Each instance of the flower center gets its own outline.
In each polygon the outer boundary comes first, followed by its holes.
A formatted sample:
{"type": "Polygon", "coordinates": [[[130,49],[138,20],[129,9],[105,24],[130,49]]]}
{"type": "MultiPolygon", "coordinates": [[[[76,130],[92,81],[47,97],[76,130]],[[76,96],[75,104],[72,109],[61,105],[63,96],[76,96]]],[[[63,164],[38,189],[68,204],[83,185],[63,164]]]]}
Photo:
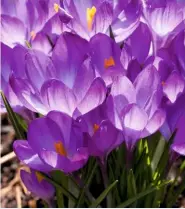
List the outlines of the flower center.
{"type": "Polygon", "coordinates": [[[115,62],[112,56],[108,59],[105,59],[104,62],[104,66],[106,69],[110,67],[115,66],[115,62]]]}
{"type": "Polygon", "coordinates": [[[39,183],[44,179],[44,177],[40,172],[36,171],[35,170],[35,174],[37,179],[39,183]]]}
{"type": "Polygon", "coordinates": [[[54,4],[54,9],[56,13],[58,12],[60,8],[59,4],[55,3],[54,4]]]}
{"type": "Polygon", "coordinates": [[[165,84],[165,82],[163,81],[161,83],[163,87],[165,84]]]}
{"type": "Polygon", "coordinates": [[[96,13],[96,7],[93,6],[92,8],[87,8],[86,14],[87,18],[87,22],[88,30],[91,31],[92,29],[92,24],[94,17],[96,13]]]}
{"type": "Polygon", "coordinates": [[[67,153],[64,147],[62,142],[60,141],[56,142],[54,144],[55,149],[57,153],[63,156],[67,156],[67,153]]]}
{"type": "Polygon", "coordinates": [[[99,127],[99,125],[95,124],[93,126],[94,133],[98,131],[99,127]]]}

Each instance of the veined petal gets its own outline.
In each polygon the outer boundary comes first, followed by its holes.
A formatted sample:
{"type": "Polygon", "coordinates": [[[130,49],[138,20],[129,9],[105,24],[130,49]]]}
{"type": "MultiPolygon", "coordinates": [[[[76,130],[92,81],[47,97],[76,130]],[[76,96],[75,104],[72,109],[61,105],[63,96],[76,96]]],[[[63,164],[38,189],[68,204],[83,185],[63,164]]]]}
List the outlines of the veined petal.
{"type": "Polygon", "coordinates": [[[30,146],[26,140],[16,140],[13,145],[14,150],[16,154],[20,161],[27,165],[33,169],[46,172],[51,170],[51,167],[46,164],[40,159],[38,155],[30,146]]]}
{"type": "Polygon", "coordinates": [[[83,99],[80,103],[77,108],[82,113],[80,114],[84,114],[90,111],[103,103],[106,97],[107,90],[105,84],[101,78],[95,78],[93,82],[83,99]]]}
{"type": "Polygon", "coordinates": [[[61,111],[71,116],[73,113],[75,109],[77,104],[76,102],[76,98],[72,90],[65,85],[65,84],[58,80],[54,79],[50,79],[44,83],[41,89],[41,95],[43,103],[45,104],[50,111],[52,110],[56,110],[61,111]]]}

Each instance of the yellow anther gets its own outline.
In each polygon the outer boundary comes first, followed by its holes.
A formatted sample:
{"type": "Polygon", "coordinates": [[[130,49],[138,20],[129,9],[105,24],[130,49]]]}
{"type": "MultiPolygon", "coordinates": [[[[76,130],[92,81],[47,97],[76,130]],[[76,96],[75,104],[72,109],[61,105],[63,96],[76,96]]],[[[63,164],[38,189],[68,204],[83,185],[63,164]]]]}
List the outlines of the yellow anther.
{"type": "Polygon", "coordinates": [[[39,183],[44,179],[44,177],[40,172],[36,171],[35,174],[39,183]]]}
{"type": "Polygon", "coordinates": [[[54,9],[56,13],[58,12],[60,8],[59,4],[55,3],[54,4],[54,9]]]}
{"type": "Polygon", "coordinates": [[[87,8],[86,14],[87,18],[87,22],[88,30],[91,31],[92,29],[92,24],[94,17],[96,13],[96,7],[93,6],[92,8],[87,8]]]}
{"type": "Polygon", "coordinates": [[[163,87],[165,84],[165,82],[163,81],[161,83],[163,87]]]}
{"type": "Polygon", "coordinates": [[[99,126],[100,125],[95,124],[93,126],[94,134],[97,130],[98,132],[99,126]]]}
{"type": "Polygon", "coordinates": [[[36,36],[36,33],[33,31],[31,31],[30,34],[32,40],[34,40],[36,36]]]}
{"type": "Polygon", "coordinates": [[[64,147],[62,142],[60,141],[54,143],[55,149],[57,153],[63,156],[67,156],[67,153],[64,147]]]}
{"type": "Polygon", "coordinates": [[[105,59],[104,62],[104,66],[106,69],[110,67],[115,66],[115,62],[112,56],[108,59],[105,59]]]}

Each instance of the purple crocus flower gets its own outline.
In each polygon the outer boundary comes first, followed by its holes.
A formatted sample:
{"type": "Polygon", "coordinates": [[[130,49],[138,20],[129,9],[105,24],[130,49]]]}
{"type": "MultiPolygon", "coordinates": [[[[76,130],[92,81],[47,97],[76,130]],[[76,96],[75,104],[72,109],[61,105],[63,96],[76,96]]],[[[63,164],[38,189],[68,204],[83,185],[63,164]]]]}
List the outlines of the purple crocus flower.
{"type": "Polygon", "coordinates": [[[124,67],[121,62],[121,50],[114,40],[113,40],[108,36],[104,34],[100,33],[99,33],[91,38],[89,43],[90,47],[90,53],[92,61],[92,63],[95,69],[97,76],[98,76],[102,77],[105,82],[107,86],[112,83],[112,79],[113,80],[115,76],[124,75],[125,73],[124,67]]]}
{"type": "Polygon", "coordinates": [[[49,20],[53,22],[52,17],[56,15],[56,12],[54,6],[54,2],[59,2],[59,0],[53,1],[55,0],[46,0],[42,1],[32,0],[14,0],[10,2],[9,0],[3,0],[1,3],[2,7],[1,18],[1,41],[12,48],[17,44],[21,44],[21,45],[30,47],[31,46],[36,49],[40,47],[40,44],[44,45],[45,53],[49,53],[51,51],[52,47],[48,39],[48,34],[49,36],[52,30],[51,28],[49,33],[47,26],[47,31],[43,29],[45,25],[49,20]]]}
{"type": "Polygon", "coordinates": [[[89,1],[83,0],[78,1],[72,0],[64,0],[63,3],[63,7],[66,12],[70,14],[72,18],[69,21],[67,25],[68,28],[82,37],[88,40],[94,35],[99,32],[103,33],[107,33],[108,29],[111,24],[113,16],[113,8],[112,1],[106,0],[105,1],[99,0],[87,0],[89,1]]]}
{"type": "Polygon", "coordinates": [[[72,172],[79,169],[84,166],[88,159],[88,151],[84,144],[85,136],[82,131],[80,122],[73,119],[67,115],[61,112],[51,111],[47,116],[32,121],[29,126],[28,131],[28,141],[23,140],[19,140],[15,141],[13,146],[16,154],[19,159],[20,160],[31,168],[40,171],[48,172],[52,170],[61,170],[66,173],[72,172]]]}
{"type": "Polygon", "coordinates": [[[24,55],[22,60],[15,60],[15,64],[13,70],[13,74],[10,80],[10,83],[13,90],[18,97],[25,106],[32,111],[41,113],[45,115],[52,110],[56,110],[64,112],[71,116],[75,113],[78,114],[84,114],[102,104],[105,99],[107,90],[104,82],[100,77],[96,78],[94,70],[92,67],[90,59],[86,59],[89,49],[88,42],[76,35],[69,33],[63,33],[58,40],[53,52],[51,59],[41,52],[34,50],[25,50],[25,48],[18,46],[13,49],[14,56],[19,53],[24,55]]]}
{"type": "Polygon", "coordinates": [[[126,142],[128,149],[133,148],[134,145],[139,138],[148,136],[155,132],[161,127],[165,120],[165,112],[160,106],[162,95],[162,91],[160,82],[160,78],[157,71],[154,66],[150,65],[151,66],[146,67],[143,71],[139,73],[133,84],[128,78],[124,76],[118,78],[113,82],[110,95],[107,100],[107,110],[108,116],[110,120],[115,126],[117,128],[123,131],[126,142]]]}
{"type": "Polygon", "coordinates": [[[155,8],[154,9],[146,7],[144,9],[144,19],[143,21],[147,23],[153,35],[154,47],[154,52],[156,53],[159,48],[164,47],[180,32],[184,30],[185,26],[184,22],[185,18],[184,14],[185,10],[185,4],[178,4],[177,2],[173,1],[174,2],[168,1],[170,2],[166,3],[165,7],[155,8]]]}
{"type": "Polygon", "coordinates": [[[86,142],[87,144],[89,154],[93,156],[98,156],[102,161],[107,157],[109,153],[123,142],[124,138],[122,132],[114,127],[114,126],[109,120],[107,117],[105,103],[95,109],[84,115],[76,119],[80,121],[81,121],[83,131],[89,135],[86,142]]]}
{"type": "Polygon", "coordinates": [[[177,131],[172,145],[171,146],[172,150],[181,155],[184,155],[185,157],[185,138],[184,134],[185,120],[185,111],[184,114],[182,114],[176,126],[177,131]]]}
{"type": "MultiPolygon", "coordinates": [[[[1,91],[5,94],[6,98],[15,112],[19,114],[25,118],[28,122],[34,118],[34,114],[31,111],[24,107],[24,106],[17,96],[13,91],[9,83],[9,77],[11,73],[12,52],[12,49],[4,44],[2,42],[1,44],[1,51],[3,55],[2,57],[1,55],[1,91]]],[[[0,99],[1,107],[1,113],[6,112],[6,109],[3,101],[1,97],[0,99]]]]}
{"type": "Polygon", "coordinates": [[[174,103],[179,96],[183,93],[185,86],[185,81],[183,77],[179,71],[178,68],[173,61],[169,62],[171,61],[167,59],[166,60],[161,58],[161,57],[156,56],[156,57],[151,56],[147,61],[145,64],[152,63],[152,61],[154,66],[155,66],[159,73],[162,87],[163,87],[163,92],[165,97],[166,97],[171,101],[169,102],[174,103]]]}
{"type": "Polygon", "coordinates": [[[55,189],[54,188],[51,184],[46,181],[42,175],[42,174],[37,171],[33,170],[31,170],[31,173],[24,170],[21,170],[20,173],[21,179],[24,184],[28,190],[29,191],[35,195],[43,199],[51,206],[51,200],[54,196],[55,189]]]}

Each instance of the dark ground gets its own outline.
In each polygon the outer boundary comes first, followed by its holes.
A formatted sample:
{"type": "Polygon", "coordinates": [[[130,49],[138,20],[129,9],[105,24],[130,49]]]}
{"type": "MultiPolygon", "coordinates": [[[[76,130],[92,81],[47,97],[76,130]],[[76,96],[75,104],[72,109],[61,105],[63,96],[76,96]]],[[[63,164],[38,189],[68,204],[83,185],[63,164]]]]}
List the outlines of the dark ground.
{"type": "MultiPolygon", "coordinates": [[[[20,179],[19,174],[20,168],[28,169],[23,165],[21,165],[21,163],[14,157],[12,145],[15,136],[14,131],[8,120],[6,115],[5,114],[1,116],[1,144],[0,148],[1,154],[1,207],[8,208],[14,208],[12,207],[19,208],[21,207],[26,208],[33,208],[38,207],[42,208],[43,206],[42,201],[37,198],[32,196],[26,189],[22,183],[20,179]],[[9,156],[7,161],[6,162],[2,162],[5,156],[9,156]]],[[[185,208],[185,190],[182,195],[180,195],[179,199],[174,207],[185,208]]]]}

